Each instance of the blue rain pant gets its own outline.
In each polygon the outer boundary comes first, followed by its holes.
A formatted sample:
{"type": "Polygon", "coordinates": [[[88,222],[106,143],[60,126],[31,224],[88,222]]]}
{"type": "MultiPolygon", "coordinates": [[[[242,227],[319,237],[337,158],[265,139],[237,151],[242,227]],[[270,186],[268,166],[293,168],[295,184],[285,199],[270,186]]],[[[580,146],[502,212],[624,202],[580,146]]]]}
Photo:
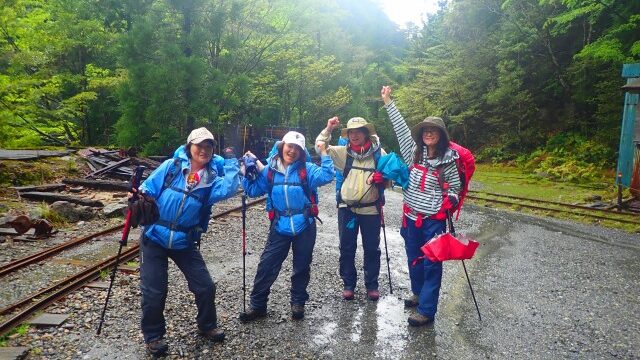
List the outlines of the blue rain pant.
{"type": "Polygon", "coordinates": [[[209,273],[201,254],[195,246],[182,250],[173,250],[165,248],[143,236],[140,242],[140,287],[142,295],[141,306],[142,311],[141,326],[145,343],[161,338],[166,334],[164,312],[168,288],[168,259],[171,258],[184,275],[187,281],[189,290],[195,295],[195,300],[198,312],[196,320],[199,330],[204,332],[217,327],[217,319],[215,303],[215,285],[209,273]]]}
{"type": "Polygon", "coordinates": [[[406,227],[401,227],[401,235],[405,241],[405,248],[407,256],[412,293],[418,296],[419,302],[417,312],[434,320],[437,309],[443,269],[442,262],[432,262],[426,258],[416,263],[413,267],[412,262],[418,257],[423,255],[420,249],[425,243],[437,234],[444,233],[446,228],[446,221],[440,220],[424,219],[421,228],[415,227],[415,221],[406,217],[406,227]]]}
{"type": "Polygon", "coordinates": [[[360,232],[362,240],[363,252],[363,265],[365,286],[367,290],[378,290],[378,280],[380,269],[380,259],[381,251],[379,247],[381,222],[380,215],[361,215],[353,213],[349,208],[341,207],[338,211],[339,232],[340,246],[339,271],[344,284],[344,289],[355,290],[357,279],[357,271],[355,265],[355,259],[358,233],[360,232]]]}
{"type": "Polygon", "coordinates": [[[304,305],[309,297],[306,289],[310,280],[310,267],[312,260],[312,255],[316,239],[316,225],[315,221],[300,233],[294,236],[288,236],[277,233],[272,227],[258,265],[250,301],[251,308],[258,310],[266,310],[271,287],[279,275],[283,262],[287,257],[290,249],[292,249],[293,259],[293,266],[291,280],[291,304],[304,305]]]}

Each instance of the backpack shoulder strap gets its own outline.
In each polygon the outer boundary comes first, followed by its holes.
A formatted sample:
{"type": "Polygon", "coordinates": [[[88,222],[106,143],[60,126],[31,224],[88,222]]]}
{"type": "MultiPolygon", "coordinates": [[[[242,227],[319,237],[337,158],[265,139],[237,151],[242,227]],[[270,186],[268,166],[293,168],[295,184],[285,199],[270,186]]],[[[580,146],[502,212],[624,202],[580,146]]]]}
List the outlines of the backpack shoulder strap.
{"type": "MultiPolygon", "coordinates": [[[[343,170],[343,178],[346,179],[351,169],[355,167],[353,165],[354,159],[354,158],[347,153],[346,156],[347,156],[345,166],[343,170]]],[[[381,156],[381,147],[380,147],[373,153],[374,157],[374,166],[373,171],[377,170],[377,165],[379,160],[381,156]]],[[[356,167],[358,169],[371,171],[372,170],[367,168],[367,169],[359,167],[356,167]]]]}
{"type": "Polygon", "coordinates": [[[268,192],[268,196],[271,197],[274,181],[274,170],[270,167],[272,166],[268,166],[267,175],[268,192]]]}
{"type": "MultiPolygon", "coordinates": [[[[442,190],[448,190],[448,185],[444,177],[444,168],[446,164],[441,164],[437,166],[438,178],[439,185],[442,190]]],[[[461,188],[464,188],[465,182],[464,175],[463,177],[460,173],[460,166],[458,163],[458,159],[457,159],[453,162],[456,169],[456,172],[460,180],[461,186],[461,188]]]]}
{"type": "Polygon", "coordinates": [[[346,154],[346,159],[345,166],[342,173],[343,175],[343,179],[346,179],[353,166],[353,164],[354,158],[347,153],[346,154]]]}
{"type": "Polygon", "coordinates": [[[299,180],[305,194],[309,200],[312,204],[315,204],[316,202],[311,190],[310,185],[309,187],[306,165],[305,163],[298,171],[299,180]]]}
{"type": "Polygon", "coordinates": [[[181,168],[181,161],[183,161],[179,158],[177,157],[173,159],[173,164],[168,173],[166,174],[160,194],[167,188],[171,186],[171,184],[177,175],[181,168]]]}

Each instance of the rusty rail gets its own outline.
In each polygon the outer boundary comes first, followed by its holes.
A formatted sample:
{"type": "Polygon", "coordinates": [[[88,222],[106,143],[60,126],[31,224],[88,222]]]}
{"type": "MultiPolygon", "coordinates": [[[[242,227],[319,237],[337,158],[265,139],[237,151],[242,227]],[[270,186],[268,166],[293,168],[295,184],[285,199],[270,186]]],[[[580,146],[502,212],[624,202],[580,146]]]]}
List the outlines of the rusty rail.
{"type": "Polygon", "coordinates": [[[639,216],[637,213],[629,212],[615,211],[610,209],[606,209],[594,208],[582,205],[571,204],[547,200],[536,199],[509,195],[503,194],[486,192],[476,191],[469,191],[469,194],[474,194],[487,195],[496,197],[500,197],[518,200],[549,204],[590,211],[606,213],[616,215],[635,217],[639,216]]]}
{"type": "MultiPolygon", "coordinates": [[[[32,303],[32,305],[27,307],[0,324],[0,336],[5,334],[28,318],[34,313],[45,308],[56,301],[81,287],[87,283],[99,277],[100,272],[115,265],[116,256],[113,256],[72,276],[68,277],[48,288],[39,291],[35,294],[32,294],[26,298],[8,306],[0,310],[0,315],[5,315],[13,312],[17,309],[32,303]],[[34,302],[35,298],[39,298],[38,300],[34,302]]],[[[130,261],[138,256],[139,245],[136,244],[122,253],[120,257],[120,263],[130,261]]],[[[211,217],[216,219],[241,210],[241,205],[222,212],[211,217]]],[[[118,230],[122,225],[115,228],[111,228],[87,237],[94,237],[118,230]]],[[[251,206],[264,202],[267,198],[261,198],[250,202],[246,205],[251,206]]]]}
{"type": "MultiPolygon", "coordinates": [[[[602,220],[607,220],[636,225],[640,225],[640,222],[631,220],[614,218],[610,217],[587,213],[573,211],[565,209],[559,209],[526,204],[519,202],[508,201],[476,196],[474,195],[468,195],[467,198],[471,199],[491,202],[506,205],[518,206],[530,209],[560,213],[567,213],[580,216],[585,216],[602,220]]],[[[616,215],[618,213],[612,212],[616,215]]],[[[536,201],[534,200],[528,200],[531,201],[536,201]]]]}
{"type": "Polygon", "coordinates": [[[119,225],[101,231],[96,233],[92,234],[60,244],[31,255],[22,258],[0,266],[0,277],[4,276],[8,274],[52,256],[60,252],[86,242],[95,238],[101,236],[120,230],[123,225],[119,225]]]}

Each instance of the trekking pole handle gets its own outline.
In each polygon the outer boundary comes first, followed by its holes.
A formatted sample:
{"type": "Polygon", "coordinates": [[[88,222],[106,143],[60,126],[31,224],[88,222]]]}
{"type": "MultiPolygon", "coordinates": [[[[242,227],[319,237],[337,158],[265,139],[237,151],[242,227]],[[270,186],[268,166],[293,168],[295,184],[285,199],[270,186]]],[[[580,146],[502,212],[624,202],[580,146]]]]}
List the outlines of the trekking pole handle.
{"type": "Polygon", "coordinates": [[[446,210],[447,221],[449,226],[449,231],[453,236],[457,236],[456,235],[455,229],[453,223],[452,216],[449,210],[446,210]]]}
{"type": "MultiPolygon", "coordinates": [[[[136,167],[133,174],[130,182],[130,186],[129,191],[133,194],[128,200],[129,203],[132,203],[138,200],[139,196],[137,190],[140,184],[145,168],[146,167],[141,165],[136,167]]],[[[124,226],[120,243],[122,246],[126,246],[130,229],[130,225],[131,211],[126,214],[124,226]]]]}

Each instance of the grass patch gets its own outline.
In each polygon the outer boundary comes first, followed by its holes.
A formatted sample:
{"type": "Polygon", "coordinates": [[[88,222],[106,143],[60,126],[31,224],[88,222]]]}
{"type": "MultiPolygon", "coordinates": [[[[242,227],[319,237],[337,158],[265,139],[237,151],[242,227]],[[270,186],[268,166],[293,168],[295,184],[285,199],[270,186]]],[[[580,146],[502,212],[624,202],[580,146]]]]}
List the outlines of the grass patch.
{"type": "Polygon", "coordinates": [[[38,184],[50,183],[62,178],[76,176],[81,172],[75,156],[69,158],[65,157],[61,158],[54,157],[43,159],[25,161],[11,160],[4,160],[0,161],[0,184],[4,185],[13,186],[40,185],[38,184]]]}
{"type": "Polygon", "coordinates": [[[50,205],[43,201],[38,207],[38,209],[41,214],[43,218],[51,222],[54,226],[59,228],[67,225],[68,223],[66,219],[56,211],[52,209],[50,205]]]}
{"type": "MultiPolygon", "coordinates": [[[[477,164],[477,168],[471,183],[471,190],[550,201],[581,205],[587,205],[594,202],[595,196],[600,197],[602,202],[615,204],[617,200],[617,192],[613,177],[608,184],[597,182],[578,184],[567,182],[559,182],[525,173],[517,167],[498,164],[477,164]]],[[[640,226],[632,224],[627,224],[615,221],[597,219],[577,213],[575,214],[536,210],[514,205],[515,206],[494,203],[486,201],[469,199],[470,203],[493,208],[509,209],[513,211],[570,220],[590,224],[596,224],[607,227],[619,229],[629,232],[640,232],[640,226]]],[[[629,196],[629,191],[625,191],[625,198],[629,196]]],[[[629,217],[619,217],[623,219],[633,219],[629,217]]],[[[536,203],[527,202],[528,206],[536,203]]],[[[518,201],[509,198],[509,201],[518,201]]],[[[599,215],[610,216],[606,214],[597,214],[599,215]]]]}
{"type": "Polygon", "coordinates": [[[558,182],[525,173],[517,167],[504,165],[478,164],[471,183],[472,190],[496,193],[515,196],[535,198],[545,200],[576,204],[584,204],[594,196],[600,196],[604,202],[612,202],[618,197],[614,187],[614,178],[610,184],[595,183],[581,184],[576,184],[568,182],[558,182]]]}
{"type": "Polygon", "coordinates": [[[6,334],[0,337],[0,347],[7,347],[8,345],[8,340],[9,338],[18,337],[24,336],[28,331],[30,326],[27,324],[23,324],[14,328],[6,334]]]}

